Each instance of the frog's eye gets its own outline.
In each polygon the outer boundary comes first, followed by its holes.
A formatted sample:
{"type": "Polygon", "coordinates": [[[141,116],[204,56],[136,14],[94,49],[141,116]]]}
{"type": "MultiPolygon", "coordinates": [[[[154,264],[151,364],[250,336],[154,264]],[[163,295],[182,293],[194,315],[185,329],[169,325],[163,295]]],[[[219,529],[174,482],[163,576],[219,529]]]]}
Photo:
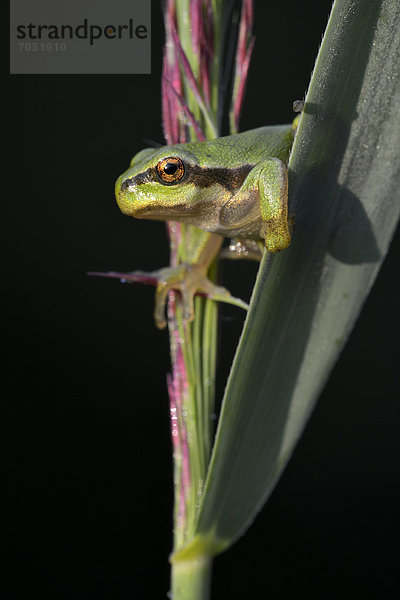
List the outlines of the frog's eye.
{"type": "Polygon", "coordinates": [[[159,177],[163,183],[171,184],[176,183],[181,180],[184,175],[185,171],[184,163],[180,158],[176,157],[168,157],[162,160],[156,165],[157,173],[159,177]]]}

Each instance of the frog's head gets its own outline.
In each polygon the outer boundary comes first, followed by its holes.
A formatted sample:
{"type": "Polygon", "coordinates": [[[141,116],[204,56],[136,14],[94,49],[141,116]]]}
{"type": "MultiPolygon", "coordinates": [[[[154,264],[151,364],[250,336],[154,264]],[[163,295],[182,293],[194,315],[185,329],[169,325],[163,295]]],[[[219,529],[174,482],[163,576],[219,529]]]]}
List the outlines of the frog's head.
{"type": "Polygon", "coordinates": [[[162,220],[183,220],[190,223],[198,224],[200,215],[204,216],[214,211],[229,198],[241,182],[231,177],[231,169],[215,167],[210,161],[211,159],[206,146],[202,147],[202,143],[195,144],[180,144],[142,150],[133,159],[129,169],[118,178],[115,189],[118,205],[123,213],[139,218],[162,220]]]}
{"type": "Polygon", "coordinates": [[[160,147],[159,149],[149,148],[141,151],[133,159],[129,169],[118,178],[115,188],[117,202],[122,212],[135,217],[162,220],[183,218],[194,211],[199,199],[198,175],[202,168],[198,165],[194,156],[189,150],[182,145],[160,147]]]}

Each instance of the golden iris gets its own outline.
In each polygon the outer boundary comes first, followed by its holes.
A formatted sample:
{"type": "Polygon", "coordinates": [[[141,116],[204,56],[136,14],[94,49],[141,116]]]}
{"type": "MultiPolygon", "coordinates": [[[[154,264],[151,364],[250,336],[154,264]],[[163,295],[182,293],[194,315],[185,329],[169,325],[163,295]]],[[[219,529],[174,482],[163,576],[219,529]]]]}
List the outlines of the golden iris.
{"type": "Polygon", "coordinates": [[[157,167],[157,172],[162,182],[171,184],[180,181],[184,175],[185,170],[183,161],[177,157],[168,157],[158,162],[157,167]]]}

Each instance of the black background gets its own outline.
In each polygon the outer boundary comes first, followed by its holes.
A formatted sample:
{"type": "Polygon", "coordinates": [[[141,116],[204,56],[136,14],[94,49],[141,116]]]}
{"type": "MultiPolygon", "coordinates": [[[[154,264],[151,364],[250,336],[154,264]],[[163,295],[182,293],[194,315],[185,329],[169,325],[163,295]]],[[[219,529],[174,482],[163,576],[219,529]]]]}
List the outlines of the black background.
{"type": "MultiPolygon", "coordinates": [[[[5,456],[3,542],[7,555],[6,576],[0,587],[9,586],[4,598],[21,598],[36,593],[43,598],[92,599],[164,598],[169,586],[168,554],[171,547],[172,480],[167,395],[164,377],[169,368],[167,333],[157,331],[152,322],[153,288],[86,276],[86,271],[155,269],[168,263],[168,249],[164,224],[130,219],[121,215],[113,197],[114,179],[126,168],[132,155],[150,139],[162,143],[160,111],[160,59],[163,34],[159,4],[154,2],[152,25],[152,76],[10,76],[8,81],[12,94],[10,167],[4,178],[10,184],[6,199],[3,272],[5,309],[2,445],[5,456]]],[[[214,598],[292,598],[300,594],[312,598],[398,598],[398,417],[397,370],[399,238],[398,234],[352,335],[324,391],[304,435],[276,490],[250,530],[231,550],[216,559],[213,577],[214,598]]],[[[257,38],[241,129],[292,120],[291,101],[303,97],[329,12],[330,0],[301,3],[295,0],[280,3],[257,1],[255,30],[257,38]]],[[[237,308],[221,307],[221,340],[218,393],[220,399],[243,316],[237,308]]],[[[223,281],[235,293],[248,297],[255,272],[254,265],[223,262],[223,281]]]]}

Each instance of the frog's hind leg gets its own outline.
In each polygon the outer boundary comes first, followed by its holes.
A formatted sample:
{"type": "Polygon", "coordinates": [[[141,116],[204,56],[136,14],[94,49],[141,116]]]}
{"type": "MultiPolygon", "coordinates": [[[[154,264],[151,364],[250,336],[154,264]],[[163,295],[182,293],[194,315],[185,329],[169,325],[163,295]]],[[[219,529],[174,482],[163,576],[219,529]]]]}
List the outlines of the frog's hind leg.
{"type": "Polygon", "coordinates": [[[156,325],[160,330],[166,326],[165,308],[167,297],[170,290],[175,290],[180,293],[184,318],[189,322],[194,320],[194,298],[195,294],[201,294],[216,301],[228,302],[242,308],[247,309],[248,305],[240,299],[233,297],[227,289],[216,285],[208,279],[208,270],[218,254],[223,240],[221,236],[214,234],[207,236],[196,255],[191,257],[194,262],[183,262],[175,266],[166,267],[150,273],[140,271],[136,271],[130,275],[131,280],[144,280],[156,282],[156,287],[154,317],[156,325]]]}

